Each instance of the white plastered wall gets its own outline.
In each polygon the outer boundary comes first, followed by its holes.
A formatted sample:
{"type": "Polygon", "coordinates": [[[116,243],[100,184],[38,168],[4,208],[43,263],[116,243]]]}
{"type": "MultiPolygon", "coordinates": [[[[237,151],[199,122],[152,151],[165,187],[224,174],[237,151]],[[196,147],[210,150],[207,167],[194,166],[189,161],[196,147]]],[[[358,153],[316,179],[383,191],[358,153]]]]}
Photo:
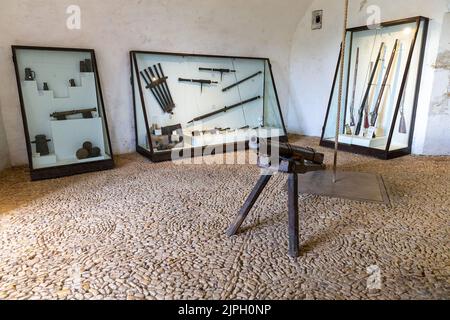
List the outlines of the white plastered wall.
{"type": "Polygon", "coordinates": [[[0,171],[8,167],[10,162],[9,155],[9,150],[6,137],[6,133],[4,129],[4,126],[2,116],[0,111],[0,171]]]}

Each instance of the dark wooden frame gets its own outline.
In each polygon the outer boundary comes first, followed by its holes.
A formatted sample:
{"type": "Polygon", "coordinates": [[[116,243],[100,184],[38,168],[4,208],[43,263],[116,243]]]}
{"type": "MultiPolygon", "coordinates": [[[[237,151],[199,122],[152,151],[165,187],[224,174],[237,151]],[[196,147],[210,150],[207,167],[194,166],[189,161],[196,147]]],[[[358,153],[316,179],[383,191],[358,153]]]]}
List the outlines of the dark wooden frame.
{"type": "MultiPolygon", "coordinates": [[[[429,23],[430,19],[422,16],[380,23],[382,28],[411,23],[415,22],[417,26],[409,51],[408,58],[403,76],[390,130],[387,144],[385,150],[376,149],[362,146],[339,143],[339,150],[349,152],[370,156],[385,160],[389,160],[411,154],[414,135],[418,101],[422,79],[423,65],[427,40],[429,23]],[[394,150],[390,150],[401,104],[401,98],[405,89],[412,60],[412,58],[416,48],[419,31],[423,23],[422,37],[422,41],[419,54],[419,64],[416,84],[414,101],[412,113],[408,147],[403,149],[394,150]]],[[[341,58],[339,53],[338,64],[336,70],[324,124],[322,131],[320,146],[334,148],[334,141],[325,140],[325,134],[331,110],[336,82],[339,71],[339,63],[341,58]]],[[[359,26],[361,27],[350,28],[346,30],[351,34],[351,40],[355,32],[367,31],[371,29],[370,26],[359,26]]],[[[352,55],[353,47],[350,45],[350,58],[352,55]]],[[[346,95],[348,97],[349,86],[347,86],[346,95]]]]}
{"type": "Polygon", "coordinates": [[[44,180],[92,172],[113,169],[115,166],[109,131],[104,102],[95,53],[93,49],[70,48],[56,47],[25,46],[13,45],[12,52],[20,103],[28,156],[30,173],[32,181],[44,180]],[[97,91],[97,99],[100,105],[99,112],[103,118],[111,159],[105,160],[82,163],[78,163],[39,169],[34,169],[32,158],[32,151],[27,118],[21,85],[20,74],[17,61],[17,50],[33,50],[50,51],[73,52],[85,52],[90,53],[96,81],[97,91]]]}
{"type": "MultiPolygon", "coordinates": [[[[140,146],[138,139],[137,116],[137,106],[136,99],[140,98],[143,111],[149,145],[152,146],[151,133],[148,119],[148,115],[144,97],[144,92],[141,81],[139,81],[139,70],[136,57],[137,54],[149,54],[188,57],[222,58],[235,59],[240,59],[261,60],[268,63],[273,84],[279,112],[283,128],[285,134],[280,139],[281,142],[287,142],[288,140],[286,125],[282,114],[281,107],[270,60],[268,58],[246,57],[234,56],[212,55],[198,54],[178,53],[166,52],[140,51],[134,50],[130,52],[131,83],[133,94],[134,115],[135,123],[136,147],[136,151],[149,159],[153,162],[157,162],[170,161],[172,156],[172,150],[158,152],[154,152],[152,147],[150,151],[140,146]],[[137,75],[139,92],[139,97],[136,98],[134,78],[135,74],[137,75]]],[[[180,150],[180,156],[183,157],[187,154],[192,158],[199,154],[203,155],[206,149],[213,149],[213,155],[221,146],[217,145],[218,146],[206,146],[195,148],[187,148],[180,150]]],[[[231,143],[229,144],[223,144],[221,153],[225,153],[232,150],[237,151],[242,150],[241,144],[237,143],[231,143]]],[[[244,150],[249,149],[249,141],[246,141],[244,150]]]]}

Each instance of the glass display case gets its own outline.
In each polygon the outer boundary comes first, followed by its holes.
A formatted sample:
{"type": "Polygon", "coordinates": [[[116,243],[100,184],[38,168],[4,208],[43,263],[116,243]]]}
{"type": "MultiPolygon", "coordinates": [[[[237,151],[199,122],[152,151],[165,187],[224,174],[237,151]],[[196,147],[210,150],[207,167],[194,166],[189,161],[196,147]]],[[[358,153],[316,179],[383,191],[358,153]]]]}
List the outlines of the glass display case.
{"type": "Polygon", "coordinates": [[[31,176],[32,180],[46,179],[113,168],[114,164],[95,56],[94,51],[85,49],[49,48],[35,47],[13,46],[12,48],[25,133],[31,176]]]}
{"type": "Polygon", "coordinates": [[[287,140],[287,134],[282,116],[278,97],[269,60],[264,58],[253,58],[167,53],[134,51],[130,52],[135,112],[137,152],[156,162],[225,152],[248,147],[249,141],[261,138],[287,140]]]}
{"type": "MultiPolygon", "coordinates": [[[[386,160],[410,154],[413,140],[416,112],[420,88],[423,62],[428,30],[429,18],[415,17],[407,19],[386,22],[376,26],[366,26],[348,29],[344,60],[344,82],[339,129],[339,149],[345,151],[372,156],[386,160]]],[[[340,63],[339,59],[320,144],[326,147],[334,147],[338,109],[338,100],[340,63]]]]}

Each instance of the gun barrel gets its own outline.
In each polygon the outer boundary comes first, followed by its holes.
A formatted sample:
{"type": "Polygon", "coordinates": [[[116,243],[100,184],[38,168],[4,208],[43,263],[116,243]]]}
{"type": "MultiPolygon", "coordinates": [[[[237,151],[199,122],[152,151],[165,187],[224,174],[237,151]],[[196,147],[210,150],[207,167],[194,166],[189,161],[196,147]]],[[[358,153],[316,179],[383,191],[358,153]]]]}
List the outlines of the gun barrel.
{"type": "Polygon", "coordinates": [[[234,84],[227,87],[222,90],[224,92],[225,92],[245,82],[252,79],[260,74],[262,74],[262,71],[260,71],[246,78],[239,81],[234,84]]]}
{"type": "Polygon", "coordinates": [[[226,112],[237,107],[244,105],[257,100],[261,98],[261,96],[257,96],[257,97],[252,98],[235,104],[230,106],[227,106],[221,109],[204,115],[196,118],[188,122],[188,123],[192,123],[194,122],[203,120],[213,116],[221,113],[226,112]]]}
{"type": "Polygon", "coordinates": [[[236,71],[236,70],[221,68],[204,68],[200,67],[199,70],[202,71],[208,71],[224,73],[235,73],[236,71]]]}
{"type": "Polygon", "coordinates": [[[391,74],[391,72],[395,57],[397,52],[399,40],[397,39],[394,45],[394,46],[390,59],[383,81],[373,113],[371,119],[371,126],[375,127],[377,123],[378,116],[381,104],[384,97],[384,94],[387,83],[391,74]]]}
{"type": "Polygon", "coordinates": [[[278,150],[279,156],[282,157],[298,157],[302,158],[307,161],[314,162],[312,163],[322,165],[324,162],[324,154],[316,152],[313,148],[306,148],[292,145],[288,143],[282,143],[270,141],[264,139],[260,139],[259,150],[261,152],[267,153],[267,155],[272,155],[274,149],[278,150]]]}

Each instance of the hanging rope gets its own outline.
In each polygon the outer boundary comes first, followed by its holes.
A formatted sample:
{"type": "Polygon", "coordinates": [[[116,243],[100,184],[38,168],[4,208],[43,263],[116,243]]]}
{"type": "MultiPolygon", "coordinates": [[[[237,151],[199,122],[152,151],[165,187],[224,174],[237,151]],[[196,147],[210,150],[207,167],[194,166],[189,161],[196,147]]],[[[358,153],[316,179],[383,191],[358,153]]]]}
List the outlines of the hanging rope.
{"type": "Polygon", "coordinates": [[[341,48],[340,61],[339,89],[338,96],[337,120],[336,124],[335,147],[334,155],[333,178],[333,183],[336,183],[337,179],[338,150],[340,129],[341,115],[342,99],[343,91],[344,70],[345,62],[345,53],[347,33],[348,15],[349,0],[345,0],[344,28],[341,48]]]}

